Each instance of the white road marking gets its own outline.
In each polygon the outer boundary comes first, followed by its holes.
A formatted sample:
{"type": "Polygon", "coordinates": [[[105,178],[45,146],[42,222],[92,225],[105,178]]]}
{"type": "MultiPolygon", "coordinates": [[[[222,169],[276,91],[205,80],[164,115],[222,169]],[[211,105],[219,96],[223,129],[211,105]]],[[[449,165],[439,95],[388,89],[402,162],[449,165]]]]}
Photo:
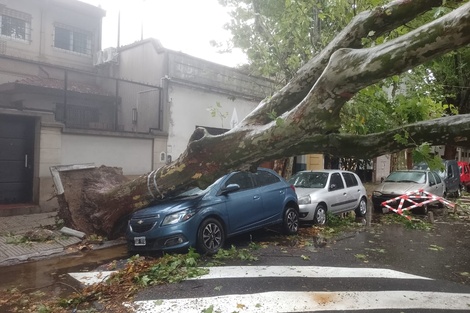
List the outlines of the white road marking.
{"type": "Polygon", "coordinates": [[[254,313],[277,312],[306,312],[330,310],[346,311],[352,310],[407,309],[463,310],[468,312],[470,308],[470,294],[465,294],[434,292],[399,291],[378,291],[376,292],[271,292],[241,295],[230,295],[202,298],[170,299],[138,301],[131,306],[135,312],[142,313],[174,312],[199,313],[212,306],[211,312],[235,312],[254,313]]]}
{"type": "MultiPolygon", "coordinates": [[[[309,312],[329,310],[347,311],[349,310],[414,309],[455,310],[470,311],[470,294],[437,292],[405,291],[363,291],[359,292],[349,291],[323,292],[279,291],[249,294],[237,294],[198,298],[168,299],[156,299],[125,304],[138,313],[177,312],[192,313],[199,313],[212,307],[212,312],[245,312],[249,313],[280,312],[309,312]]],[[[253,278],[268,277],[296,277],[319,278],[372,278],[429,280],[429,278],[409,274],[387,269],[370,268],[300,266],[224,266],[222,267],[208,267],[209,273],[195,279],[253,278]]],[[[106,281],[114,271],[101,271],[99,272],[88,272],[70,273],[71,276],[85,285],[106,281]]]]}
{"type": "Polygon", "coordinates": [[[207,267],[209,273],[199,277],[191,278],[194,279],[207,279],[230,278],[250,278],[273,277],[297,277],[320,278],[379,278],[402,279],[421,279],[432,280],[432,279],[387,269],[375,268],[330,267],[310,266],[222,266],[220,267],[207,267]]]}
{"type": "MultiPolygon", "coordinates": [[[[373,268],[330,267],[308,266],[222,266],[220,267],[205,267],[210,273],[197,277],[187,279],[190,280],[209,279],[232,278],[251,278],[274,277],[295,277],[318,278],[379,278],[402,279],[417,279],[432,280],[428,278],[387,269],[373,268]]],[[[84,285],[89,285],[105,281],[114,271],[100,271],[96,272],[86,272],[70,273],[68,274],[84,285]]]]}

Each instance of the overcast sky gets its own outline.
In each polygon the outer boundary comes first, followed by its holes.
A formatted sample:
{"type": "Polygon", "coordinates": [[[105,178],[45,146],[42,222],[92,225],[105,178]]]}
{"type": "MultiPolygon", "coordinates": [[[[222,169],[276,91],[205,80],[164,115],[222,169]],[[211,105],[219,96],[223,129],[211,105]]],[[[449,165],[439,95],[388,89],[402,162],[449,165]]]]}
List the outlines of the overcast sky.
{"type": "Polygon", "coordinates": [[[119,11],[121,18],[121,29],[120,44],[125,45],[140,40],[143,32],[143,39],[152,37],[160,40],[164,47],[174,50],[179,51],[201,58],[229,66],[235,66],[245,62],[245,57],[240,51],[230,54],[217,54],[217,49],[210,46],[210,40],[225,41],[230,38],[229,32],[223,29],[223,25],[230,19],[224,8],[219,5],[217,0],[79,0],[93,5],[100,6],[106,11],[106,16],[103,20],[103,37],[102,48],[116,47],[118,41],[117,37],[118,19],[119,11]]]}

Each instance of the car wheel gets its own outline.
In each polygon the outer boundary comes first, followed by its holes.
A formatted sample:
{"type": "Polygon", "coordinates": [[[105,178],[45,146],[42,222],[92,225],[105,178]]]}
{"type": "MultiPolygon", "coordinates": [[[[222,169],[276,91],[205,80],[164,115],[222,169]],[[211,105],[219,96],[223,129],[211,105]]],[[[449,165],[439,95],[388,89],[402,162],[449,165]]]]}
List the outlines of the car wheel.
{"type": "Polygon", "coordinates": [[[285,233],[289,235],[296,234],[298,230],[299,224],[299,215],[297,210],[291,207],[287,207],[284,214],[283,224],[283,228],[284,232],[285,233]]]}
{"type": "Polygon", "coordinates": [[[359,217],[364,217],[366,215],[367,209],[367,202],[365,198],[363,196],[360,200],[358,207],[355,210],[356,216],[359,217]]]}
{"type": "Polygon", "coordinates": [[[319,204],[316,208],[314,216],[314,223],[318,225],[325,225],[327,220],[327,216],[326,212],[327,212],[325,207],[323,204],[319,204]]]}
{"type": "Polygon", "coordinates": [[[203,254],[207,254],[211,255],[217,253],[218,250],[223,247],[225,240],[225,233],[223,227],[220,222],[216,219],[212,218],[208,218],[202,222],[200,226],[198,231],[197,246],[199,251],[203,254]]]}

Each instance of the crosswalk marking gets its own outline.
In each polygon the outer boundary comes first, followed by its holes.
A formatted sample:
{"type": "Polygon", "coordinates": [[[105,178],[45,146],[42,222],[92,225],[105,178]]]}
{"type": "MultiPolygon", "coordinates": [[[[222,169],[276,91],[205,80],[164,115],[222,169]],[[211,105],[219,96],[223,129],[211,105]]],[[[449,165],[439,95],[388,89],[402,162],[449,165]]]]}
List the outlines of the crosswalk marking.
{"type": "Polygon", "coordinates": [[[407,309],[463,310],[468,311],[470,307],[470,294],[432,292],[398,291],[375,291],[373,292],[272,292],[238,295],[227,295],[214,297],[136,301],[133,310],[140,313],[175,312],[194,313],[199,313],[212,306],[212,312],[239,312],[254,313],[277,312],[310,312],[330,310],[346,311],[352,310],[407,309]]]}
{"type": "MultiPolygon", "coordinates": [[[[387,269],[375,268],[330,267],[314,266],[223,266],[220,267],[203,267],[209,270],[209,273],[195,278],[188,278],[188,280],[210,279],[231,278],[250,278],[273,277],[295,277],[318,278],[361,278],[365,277],[370,278],[410,279],[433,280],[429,278],[387,269]]],[[[69,273],[69,275],[80,282],[84,285],[91,285],[95,283],[99,283],[105,281],[110,275],[117,271],[98,271],[94,272],[85,272],[69,273]]]]}
{"type": "Polygon", "coordinates": [[[406,279],[419,279],[432,280],[429,278],[423,277],[396,271],[387,269],[375,268],[330,267],[311,266],[223,266],[219,267],[206,267],[210,273],[191,279],[208,279],[231,278],[246,278],[269,277],[287,277],[330,278],[360,278],[358,277],[377,278],[406,279]]]}
{"type": "MultiPolygon", "coordinates": [[[[137,313],[180,312],[236,312],[258,313],[265,312],[307,312],[330,311],[351,311],[392,309],[407,310],[425,310],[444,311],[449,310],[470,312],[470,293],[440,292],[435,292],[428,288],[435,282],[429,278],[387,269],[375,268],[330,267],[314,266],[222,266],[220,267],[206,267],[210,273],[199,277],[188,279],[187,283],[190,288],[197,282],[198,287],[207,286],[207,293],[199,293],[199,297],[190,291],[194,298],[187,298],[189,289],[181,290],[181,298],[171,299],[176,295],[170,295],[168,299],[164,297],[150,300],[144,300],[126,304],[137,313]],[[213,286],[219,282],[229,282],[225,279],[233,280],[224,286],[230,286],[233,282],[245,279],[253,281],[258,278],[268,280],[275,279],[295,280],[299,279],[316,281],[316,285],[322,281],[330,282],[335,279],[343,283],[334,291],[311,290],[303,291],[293,291],[296,287],[305,288],[305,283],[301,286],[294,284],[292,289],[285,289],[287,285],[283,285],[284,292],[277,288],[263,293],[262,287],[253,293],[242,294],[246,288],[224,289],[226,294],[214,292],[213,286]],[[396,282],[406,280],[407,290],[391,290],[381,291],[369,290],[375,284],[370,285],[371,281],[386,282],[391,286],[402,286],[396,282]],[[353,291],[350,284],[348,289],[341,291],[341,286],[348,288],[347,281],[363,281],[367,278],[369,289],[363,289],[364,285],[358,286],[363,291],[353,291]],[[237,291],[230,294],[230,290],[237,291]]],[[[115,271],[103,271],[84,273],[70,273],[70,275],[85,285],[104,281],[115,271]]]]}

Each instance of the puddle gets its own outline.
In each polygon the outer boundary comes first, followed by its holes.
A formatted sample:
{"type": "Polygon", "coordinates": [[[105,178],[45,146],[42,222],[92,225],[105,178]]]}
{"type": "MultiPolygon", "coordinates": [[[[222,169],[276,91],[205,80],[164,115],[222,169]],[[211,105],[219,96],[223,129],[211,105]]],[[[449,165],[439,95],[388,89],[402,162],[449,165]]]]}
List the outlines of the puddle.
{"type": "Polygon", "coordinates": [[[27,289],[33,291],[38,290],[49,293],[54,296],[64,296],[73,292],[75,288],[79,287],[78,283],[66,274],[70,272],[77,272],[93,270],[99,266],[112,260],[127,257],[127,249],[126,245],[117,245],[109,248],[87,251],[71,255],[66,255],[9,266],[0,267],[0,290],[16,287],[21,290],[27,289]]]}

